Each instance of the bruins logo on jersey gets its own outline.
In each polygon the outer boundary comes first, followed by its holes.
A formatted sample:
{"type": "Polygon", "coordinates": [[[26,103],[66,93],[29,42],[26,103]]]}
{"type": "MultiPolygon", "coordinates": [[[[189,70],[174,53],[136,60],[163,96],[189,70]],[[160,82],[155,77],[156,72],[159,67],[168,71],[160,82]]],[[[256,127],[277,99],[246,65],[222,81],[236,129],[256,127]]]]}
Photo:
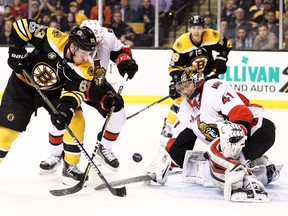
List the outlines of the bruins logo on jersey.
{"type": "Polygon", "coordinates": [[[62,33],[62,32],[56,29],[54,29],[52,33],[55,38],[57,38],[61,37],[62,33]]]}
{"type": "Polygon", "coordinates": [[[51,88],[56,85],[55,84],[59,82],[59,78],[55,70],[48,65],[44,63],[42,63],[40,64],[35,66],[33,70],[33,75],[35,82],[40,88],[41,89],[46,90],[51,88]]]}
{"type": "Polygon", "coordinates": [[[96,85],[101,85],[103,82],[105,77],[106,71],[106,69],[105,68],[100,66],[96,66],[94,70],[93,72],[93,70],[88,73],[90,74],[88,75],[93,76],[94,81],[96,85]]]}
{"type": "Polygon", "coordinates": [[[218,133],[217,125],[215,124],[208,124],[199,120],[197,123],[198,123],[198,128],[203,135],[205,136],[206,140],[211,141],[218,137],[219,137],[219,131],[218,133]]]}

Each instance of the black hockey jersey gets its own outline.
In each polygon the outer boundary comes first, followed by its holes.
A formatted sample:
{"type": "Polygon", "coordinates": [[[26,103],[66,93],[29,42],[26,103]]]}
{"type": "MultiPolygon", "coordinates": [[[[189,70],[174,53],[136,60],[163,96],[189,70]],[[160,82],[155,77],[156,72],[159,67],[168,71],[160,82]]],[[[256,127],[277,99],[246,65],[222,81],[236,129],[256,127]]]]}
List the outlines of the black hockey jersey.
{"type": "Polygon", "coordinates": [[[202,72],[205,74],[209,74],[213,69],[214,62],[213,51],[217,52],[221,55],[227,56],[232,47],[231,43],[227,39],[222,37],[218,31],[210,29],[205,29],[202,36],[202,41],[198,46],[194,44],[191,39],[191,33],[189,32],[182,34],[175,42],[172,48],[172,55],[171,60],[169,64],[169,74],[174,71],[178,71],[179,69],[191,66],[198,68],[198,72],[202,72]]]}
{"type": "MultiPolygon", "coordinates": [[[[28,56],[29,66],[28,71],[42,91],[49,91],[69,86],[65,89],[71,92],[64,94],[74,97],[79,106],[81,102],[80,98],[85,100],[85,93],[90,83],[89,81],[93,79],[93,67],[91,63],[93,56],[91,56],[91,61],[87,61],[80,65],[77,65],[65,59],[65,53],[69,43],[69,35],[66,34],[56,29],[41,25],[32,20],[24,19],[14,22],[12,31],[10,36],[13,42],[16,47],[25,47],[28,43],[34,46],[33,51],[28,56]]],[[[18,78],[30,86],[31,84],[24,74],[17,74],[18,78]]]]}

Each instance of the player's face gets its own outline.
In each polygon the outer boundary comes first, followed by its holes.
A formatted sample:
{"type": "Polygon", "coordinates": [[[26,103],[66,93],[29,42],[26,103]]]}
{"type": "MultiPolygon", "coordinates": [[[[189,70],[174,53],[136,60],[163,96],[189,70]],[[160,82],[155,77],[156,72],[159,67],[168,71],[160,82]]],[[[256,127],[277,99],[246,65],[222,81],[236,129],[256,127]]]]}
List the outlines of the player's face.
{"type": "Polygon", "coordinates": [[[200,42],[202,38],[202,35],[204,30],[203,26],[197,25],[193,26],[192,25],[189,29],[190,33],[191,33],[192,39],[194,42],[200,42]]]}
{"type": "Polygon", "coordinates": [[[189,81],[187,81],[178,85],[177,87],[177,91],[186,99],[187,99],[191,96],[195,89],[195,85],[193,81],[191,80],[189,81]]]}
{"type": "Polygon", "coordinates": [[[92,55],[92,52],[83,50],[81,49],[77,49],[74,54],[73,59],[73,60],[76,65],[79,65],[90,59],[92,55]]]}

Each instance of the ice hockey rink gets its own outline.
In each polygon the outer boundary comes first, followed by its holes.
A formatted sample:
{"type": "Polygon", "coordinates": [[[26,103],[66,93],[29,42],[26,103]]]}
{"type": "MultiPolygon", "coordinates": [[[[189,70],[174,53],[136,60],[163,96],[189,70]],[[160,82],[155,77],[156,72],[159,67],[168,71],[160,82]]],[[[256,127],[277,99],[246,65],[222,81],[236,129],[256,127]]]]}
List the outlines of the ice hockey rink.
{"type": "MultiPolygon", "coordinates": [[[[49,155],[47,124],[49,118],[44,109],[39,109],[37,117],[33,116],[26,132],[21,134],[13,145],[8,155],[0,166],[0,214],[4,216],[40,216],[67,215],[71,216],[90,215],[131,215],[135,216],[146,215],[204,215],[241,216],[245,215],[276,216],[287,216],[288,204],[288,186],[287,127],[288,110],[268,109],[277,127],[277,136],[276,143],[267,154],[272,162],[276,164],[285,164],[279,179],[267,187],[271,203],[233,203],[225,201],[221,190],[214,188],[206,188],[196,185],[182,183],[180,174],[169,177],[167,184],[163,187],[155,183],[138,183],[126,185],[127,197],[117,197],[113,195],[106,189],[95,191],[93,187],[93,178],[91,171],[87,187],[72,195],[57,197],[51,195],[48,190],[66,188],[61,182],[61,166],[55,174],[47,176],[39,176],[39,163],[49,155]]],[[[115,174],[103,167],[101,172],[108,181],[141,175],[153,159],[160,145],[159,141],[163,120],[169,109],[168,105],[159,104],[150,108],[128,120],[114,148],[115,153],[121,162],[119,172],[115,174]],[[132,160],[132,156],[136,151],[144,157],[140,163],[136,163],[132,160]]],[[[83,106],[86,119],[85,148],[90,154],[92,152],[96,141],[96,136],[105,121],[99,114],[88,107],[83,106]]],[[[132,105],[128,103],[126,110],[128,116],[144,108],[147,104],[132,105]]],[[[83,171],[87,164],[87,159],[82,155],[80,166],[83,171]]],[[[196,150],[206,148],[197,142],[196,150]]]]}

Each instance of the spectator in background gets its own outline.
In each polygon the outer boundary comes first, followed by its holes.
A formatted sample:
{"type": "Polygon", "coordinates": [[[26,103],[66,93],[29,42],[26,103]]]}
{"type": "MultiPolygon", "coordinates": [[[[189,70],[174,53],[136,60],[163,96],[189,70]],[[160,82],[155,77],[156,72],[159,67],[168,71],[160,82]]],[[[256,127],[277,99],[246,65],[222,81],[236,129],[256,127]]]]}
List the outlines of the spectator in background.
{"type": "MultiPolygon", "coordinates": [[[[103,7],[103,24],[101,25],[106,26],[107,26],[111,24],[112,16],[112,10],[110,6],[106,4],[105,0],[102,1],[103,7]]],[[[96,5],[91,8],[90,13],[90,19],[94,20],[96,20],[94,19],[99,20],[98,15],[98,10],[99,12],[98,5],[98,1],[100,0],[96,0],[96,5]]]]}
{"type": "Polygon", "coordinates": [[[22,18],[27,17],[27,9],[23,3],[22,4],[21,0],[14,0],[14,2],[12,6],[11,14],[15,19],[15,20],[20,18],[21,15],[22,18]]]}
{"type": "Polygon", "coordinates": [[[11,13],[12,13],[12,7],[9,5],[5,5],[4,12],[4,20],[7,21],[5,20],[10,20],[15,21],[14,15],[13,17],[11,13]]]}
{"type": "Polygon", "coordinates": [[[269,30],[267,24],[263,22],[258,25],[258,34],[255,39],[254,41],[253,48],[255,50],[273,50],[278,49],[278,39],[275,35],[274,33],[269,32],[269,30]]]}
{"type": "Polygon", "coordinates": [[[115,10],[113,14],[113,19],[111,25],[107,26],[113,30],[116,36],[116,37],[120,39],[122,35],[125,35],[125,30],[129,25],[121,19],[122,17],[121,11],[117,10],[115,10]]]}
{"type": "Polygon", "coordinates": [[[41,13],[39,5],[40,7],[40,5],[38,1],[32,1],[31,5],[31,9],[32,19],[37,22],[41,22],[41,13]]]}
{"type": "Polygon", "coordinates": [[[228,29],[229,24],[227,19],[223,18],[222,17],[220,24],[220,34],[225,37],[225,38],[230,39],[232,38],[231,34],[228,29]]]}
{"type": "Polygon", "coordinates": [[[73,13],[75,17],[76,23],[76,24],[80,26],[80,25],[82,22],[83,21],[88,19],[88,17],[83,13],[79,13],[78,8],[78,3],[76,1],[72,1],[71,3],[70,1],[69,8],[69,12],[73,13]]]}
{"type": "Polygon", "coordinates": [[[269,31],[275,34],[279,40],[279,26],[277,21],[276,18],[275,10],[274,9],[270,9],[266,11],[265,16],[265,21],[267,24],[269,31]]]}
{"type": "Polygon", "coordinates": [[[133,29],[134,28],[128,27],[125,30],[125,35],[122,35],[121,38],[121,42],[129,47],[148,47],[152,46],[152,37],[151,37],[147,34],[136,34],[133,29]]]}
{"type": "Polygon", "coordinates": [[[42,18],[40,24],[47,26],[49,26],[51,21],[51,15],[48,13],[44,13],[43,15],[42,13],[42,18]]]}
{"type": "Polygon", "coordinates": [[[4,27],[5,20],[4,19],[4,12],[0,12],[0,33],[4,27]]]}
{"type": "Polygon", "coordinates": [[[241,24],[237,29],[237,33],[236,37],[232,40],[232,45],[234,49],[252,49],[253,47],[253,36],[247,30],[245,26],[241,26],[241,24]]]}
{"type": "Polygon", "coordinates": [[[147,33],[152,29],[154,28],[155,11],[155,7],[151,4],[150,0],[142,0],[142,5],[139,6],[137,10],[138,20],[140,22],[144,22],[144,28],[145,28],[144,32],[147,33]]]}
{"type": "Polygon", "coordinates": [[[40,9],[41,13],[47,14],[51,14],[55,12],[56,10],[56,6],[60,6],[61,5],[57,5],[59,0],[40,0],[39,3],[40,1],[39,11],[40,9]]]}
{"type": "Polygon", "coordinates": [[[268,10],[273,9],[275,10],[275,17],[278,23],[279,21],[279,11],[274,8],[274,4],[273,0],[264,0],[263,9],[258,11],[254,15],[251,19],[251,21],[258,23],[258,24],[265,21],[265,15],[268,10]]]}
{"type": "MultiPolygon", "coordinates": [[[[171,10],[172,6],[172,0],[159,0],[159,41],[160,47],[163,43],[163,41],[164,39],[169,37],[170,25],[170,18],[169,14],[171,10]]],[[[155,7],[155,0],[151,0],[151,4],[155,7]]]]}
{"type": "Polygon", "coordinates": [[[212,29],[217,30],[217,25],[213,22],[212,17],[212,13],[208,11],[207,11],[203,14],[204,22],[205,20],[204,28],[208,29],[212,29]]]}
{"type": "Polygon", "coordinates": [[[221,17],[223,20],[223,18],[227,20],[229,24],[234,21],[235,17],[235,16],[234,12],[236,8],[235,1],[233,0],[227,0],[223,9],[221,13],[221,17]]]}
{"type": "Polygon", "coordinates": [[[67,15],[65,14],[62,6],[57,6],[55,12],[56,13],[51,14],[52,21],[53,20],[55,20],[59,24],[61,31],[66,31],[67,29],[67,25],[68,25],[67,21],[67,17],[66,17],[67,15]]]}
{"type": "Polygon", "coordinates": [[[91,9],[89,5],[83,0],[76,0],[78,5],[78,13],[80,13],[85,14],[85,15],[87,18],[90,17],[90,11],[91,9]]]}
{"type": "Polygon", "coordinates": [[[236,32],[237,28],[241,25],[241,26],[245,27],[248,32],[251,31],[252,27],[251,23],[247,22],[245,18],[245,13],[244,9],[239,7],[234,11],[235,17],[235,18],[231,23],[230,21],[228,29],[231,33],[231,36],[234,38],[236,36],[236,32]]]}
{"type": "Polygon", "coordinates": [[[249,10],[249,21],[254,15],[254,14],[258,12],[259,11],[263,10],[264,8],[263,4],[263,0],[255,0],[255,4],[250,7],[249,10]]]}
{"type": "Polygon", "coordinates": [[[13,23],[14,21],[10,19],[11,20],[6,20],[4,24],[3,29],[1,29],[0,38],[0,44],[2,45],[6,45],[13,44],[9,37],[11,32],[13,23]]]}
{"type": "Polygon", "coordinates": [[[54,27],[52,28],[60,29],[60,27],[59,23],[55,20],[51,20],[50,24],[49,22],[49,27],[54,27]]]}
{"type": "Polygon", "coordinates": [[[67,26],[65,30],[65,32],[69,33],[74,27],[79,26],[76,24],[75,15],[73,13],[69,12],[66,17],[67,19],[67,26]]]}
{"type": "Polygon", "coordinates": [[[120,9],[122,16],[122,21],[127,22],[125,23],[130,22],[137,22],[138,17],[135,10],[133,10],[130,6],[130,4],[129,0],[121,0],[120,3],[120,9]]]}

